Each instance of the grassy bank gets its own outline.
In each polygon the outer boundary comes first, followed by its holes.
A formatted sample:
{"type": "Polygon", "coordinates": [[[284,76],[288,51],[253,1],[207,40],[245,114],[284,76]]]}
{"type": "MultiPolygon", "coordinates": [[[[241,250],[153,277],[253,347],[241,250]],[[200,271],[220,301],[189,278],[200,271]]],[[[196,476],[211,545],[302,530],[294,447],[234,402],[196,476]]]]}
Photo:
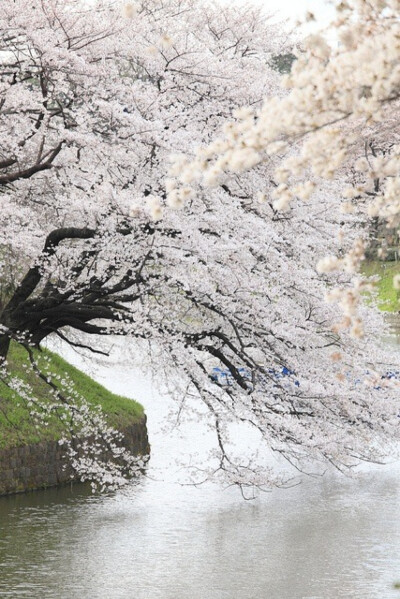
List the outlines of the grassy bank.
{"type": "MultiPolygon", "coordinates": [[[[73,382],[75,390],[93,406],[100,405],[108,423],[118,429],[138,421],[144,414],[143,407],[135,401],[113,394],[57,355],[47,350],[34,353],[39,365],[50,367],[52,379],[61,381],[67,377],[73,382]]],[[[0,449],[21,444],[28,444],[51,440],[57,440],[63,436],[63,426],[57,415],[51,416],[47,425],[37,428],[31,415],[26,401],[0,381],[0,449]]],[[[52,400],[50,387],[36,376],[30,367],[26,350],[20,345],[13,343],[8,358],[8,368],[12,376],[16,376],[31,386],[35,395],[50,406],[52,400]]],[[[62,391],[64,383],[60,382],[56,384],[62,391]]]]}
{"type": "Polygon", "coordinates": [[[400,292],[396,291],[393,286],[393,276],[400,273],[400,262],[369,261],[364,263],[362,271],[364,275],[370,276],[377,275],[380,277],[376,287],[378,307],[383,311],[392,312],[398,312],[400,309],[400,292]]]}

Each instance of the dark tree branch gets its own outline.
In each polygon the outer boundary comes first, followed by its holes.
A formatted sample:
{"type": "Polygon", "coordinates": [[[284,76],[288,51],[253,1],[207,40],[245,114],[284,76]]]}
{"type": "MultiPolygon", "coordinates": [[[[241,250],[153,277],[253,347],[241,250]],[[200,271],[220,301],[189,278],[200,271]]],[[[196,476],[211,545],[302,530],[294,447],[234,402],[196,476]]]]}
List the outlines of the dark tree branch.
{"type": "Polygon", "coordinates": [[[47,154],[47,157],[43,162],[41,158],[32,166],[22,170],[0,176],[0,185],[6,185],[12,183],[21,179],[27,179],[31,177],[35,174],[42,171],[47,170],[53,167],[53,163],[55,159],[60,152],[62,148],[64,142],[60,142],[56,148],[47,154]]]}

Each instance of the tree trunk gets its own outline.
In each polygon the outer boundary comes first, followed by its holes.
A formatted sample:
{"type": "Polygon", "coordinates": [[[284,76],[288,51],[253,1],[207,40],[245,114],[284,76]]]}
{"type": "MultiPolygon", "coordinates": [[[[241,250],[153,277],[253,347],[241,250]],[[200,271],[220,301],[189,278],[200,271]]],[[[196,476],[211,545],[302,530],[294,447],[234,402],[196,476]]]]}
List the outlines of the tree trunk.
{"type": "Polygon", "coordinates": [[[7,357],[8,352],[10,347],[10,337],[4,334],[3,334],[1,335],[0,336],[0,365],[4,363],[7,357]]]}

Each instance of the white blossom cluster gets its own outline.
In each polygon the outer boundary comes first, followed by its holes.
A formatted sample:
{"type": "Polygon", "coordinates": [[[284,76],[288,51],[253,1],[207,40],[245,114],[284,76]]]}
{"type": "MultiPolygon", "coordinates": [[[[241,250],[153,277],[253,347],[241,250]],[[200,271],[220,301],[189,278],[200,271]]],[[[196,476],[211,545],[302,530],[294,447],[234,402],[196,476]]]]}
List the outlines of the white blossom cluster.
{"type": "MultiPolygon", "coordinates": [[[[316,177],[345,182],[352,168],[364,176],[361,184],[338,188],[338,208],[344,213],[362,209],[366,218],[375,217],[385,220],[391,229],[400,226],[400,158],[398,142],[398,117],[400,82],[400,37],[399,2],[388,0],[350,0],[338,3],[336,18],[328,31],[310,35],[300,46],[290,74],[284,77],[283,86],[289,91],[284,95],[267,96],[259,109],[242,108],[233,113],[235,120],[224,124],[223,136],[198,150],[195,159],[184,158],[173,162],[171,173],[181,185],[189,179],[208,185],[216,184],[232,173],[240,173],[262,163],[274,165],[274,179],[278,184],[272,193],[274,209],[286,212],[297,198],[307,201],[316,188],[316,177]],[[384,140],[391,150],[382,157],[365,150],[370,139],[384,140]]],[[[319,261],[318,272],[330,272],[342,268],[347,272],[357,271],[364,256],[363,251],[344,258],[329,256],[319,261]]],[[[351,293],[358,295],[355,287],[351,293]]]]}

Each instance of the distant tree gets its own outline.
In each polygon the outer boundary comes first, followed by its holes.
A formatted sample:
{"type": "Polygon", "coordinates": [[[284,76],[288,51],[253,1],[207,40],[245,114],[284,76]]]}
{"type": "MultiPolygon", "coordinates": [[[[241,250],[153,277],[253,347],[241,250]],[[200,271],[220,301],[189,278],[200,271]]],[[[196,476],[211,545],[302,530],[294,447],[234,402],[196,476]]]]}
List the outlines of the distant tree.
{"type": "Polygon", "coordinates": [[[296,56],[293,53],[289,52],[288,53],[276,55],[271,58],[270,63],[270,67],[282,74],[286,74],[290,73],[294,62],[296,60],[296,56]]]}

